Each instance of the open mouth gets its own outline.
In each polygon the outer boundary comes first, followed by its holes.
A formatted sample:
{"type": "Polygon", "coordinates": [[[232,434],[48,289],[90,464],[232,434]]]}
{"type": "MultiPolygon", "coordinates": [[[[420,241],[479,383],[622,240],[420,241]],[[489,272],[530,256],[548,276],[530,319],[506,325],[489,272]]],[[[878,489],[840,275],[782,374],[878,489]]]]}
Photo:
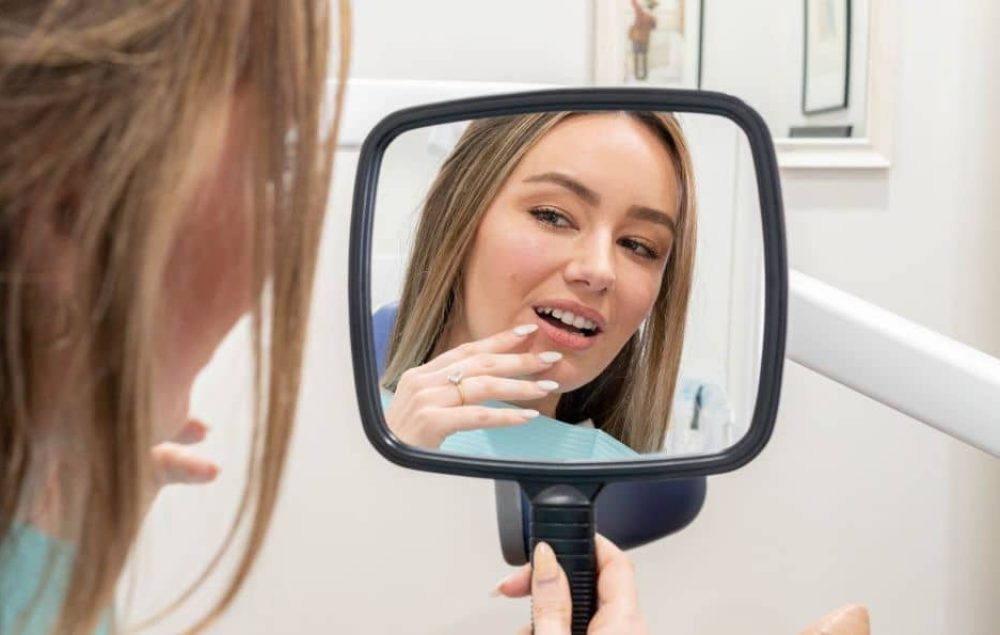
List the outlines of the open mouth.
{"type": "Polygon", "coordinates": [[[586,337],[593,337],[601,332],[600,328],[593,321],[565,310],[543,307],[535,307],[534,310],[537,316],[552,325],[567,332],[586,337]]]}

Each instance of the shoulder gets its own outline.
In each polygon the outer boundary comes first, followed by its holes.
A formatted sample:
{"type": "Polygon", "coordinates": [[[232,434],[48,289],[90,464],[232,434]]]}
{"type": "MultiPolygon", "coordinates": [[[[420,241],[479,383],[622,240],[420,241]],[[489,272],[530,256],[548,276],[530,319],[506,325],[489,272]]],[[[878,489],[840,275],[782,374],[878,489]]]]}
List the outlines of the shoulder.
{"type": "MultiPolygon", "coordinates": [[[[0,633],[21,632],[27,635],[39,635],[50,632],[62,604],[74,551],[70,544],[47,535],[29,525],[16,522],[0,542],[0,597],[4,598],[0,606],[0,633]],[[15,627],[23,627],[22,631],[15,631],[15,627]]],[[[102,620],[103,624],[94,635],[103,635],[109,632],[110,615],[102,620]]]]}
{"type": "Polygon", "coordinates": [[[0,632],[12,632],[17,624],[22,623],[27,627],[24,632],[29,634],[48,632],[60,605],[61,592],[65,585],[65,575],[68,568],[66,551],[64,544],[23,523],[15,523],[0,544],[0,597],[5,598],[0,607],[0,632]],[[37,592],[44,585],[41,594],[37,592]]]}

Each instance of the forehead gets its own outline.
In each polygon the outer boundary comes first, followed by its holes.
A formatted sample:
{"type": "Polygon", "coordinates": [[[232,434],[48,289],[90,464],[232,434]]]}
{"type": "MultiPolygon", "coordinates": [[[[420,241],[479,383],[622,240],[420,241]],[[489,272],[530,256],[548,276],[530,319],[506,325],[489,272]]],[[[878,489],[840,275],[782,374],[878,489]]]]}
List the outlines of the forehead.
{"type": "Polygon", "coordinates": [[[538,173],[557,172],[579,179],[590,187],[599,189],[611,195],[632,195],[643,199],[643,204],[671,207],[668,203],[675,200],[677,177],[671,152],[662,138],[646,124],[631,116],[620,113],[601,113],[571,116],[558,123],[530,148],[511,175],[512,180],[519,181],[538,173]]]}

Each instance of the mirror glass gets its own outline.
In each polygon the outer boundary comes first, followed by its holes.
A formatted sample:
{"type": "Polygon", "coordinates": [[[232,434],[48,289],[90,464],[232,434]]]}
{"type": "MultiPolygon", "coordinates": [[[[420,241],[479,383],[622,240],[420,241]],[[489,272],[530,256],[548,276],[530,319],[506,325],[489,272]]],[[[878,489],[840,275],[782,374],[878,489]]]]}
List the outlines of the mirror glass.
{"type": "Polygon", "coordinates": [[[741,129],[723,116],[659,112],[558,112],[532,113],[444,124],[411,130],[396,137],[385,152],[379,172],[372,243],[372,323],[385,419],[392,433],[406,444],[426,450],[511,460],[594,461],[709,455],[728,449],[748,431],[754,408],[760,368],[764,294],[760,208],[750,144],[741,129]]]}

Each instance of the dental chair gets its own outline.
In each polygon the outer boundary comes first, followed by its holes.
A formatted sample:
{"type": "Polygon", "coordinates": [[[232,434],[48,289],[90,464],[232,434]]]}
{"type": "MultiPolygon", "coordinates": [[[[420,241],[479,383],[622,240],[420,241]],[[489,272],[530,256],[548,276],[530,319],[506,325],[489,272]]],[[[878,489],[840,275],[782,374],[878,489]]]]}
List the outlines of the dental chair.
{"type": "MultiPolygon", "coordinates": [[[[705,477],[692,477],[663,481],[631,481],[608,484],[594,506],[598,531],[623,549],[630,549],[670,535],[686,527],[696,518],[704,503],[707,485],[705,477]]],[[[529,501],[515,482],[496,481],[496,499],[501,548],[505,560],[513,566],[528,562],[528,528],[531,509],[529,501]]],[[[373,313],[372,324],[378,372],[382,374],[385,369],[387,348],[397,313],[397,303],[392,303],[381,307],[373,313]]],[[[697,420],[703,392],[700,388],[691,392],[693,406],[692,419],[697,420]]]]}

